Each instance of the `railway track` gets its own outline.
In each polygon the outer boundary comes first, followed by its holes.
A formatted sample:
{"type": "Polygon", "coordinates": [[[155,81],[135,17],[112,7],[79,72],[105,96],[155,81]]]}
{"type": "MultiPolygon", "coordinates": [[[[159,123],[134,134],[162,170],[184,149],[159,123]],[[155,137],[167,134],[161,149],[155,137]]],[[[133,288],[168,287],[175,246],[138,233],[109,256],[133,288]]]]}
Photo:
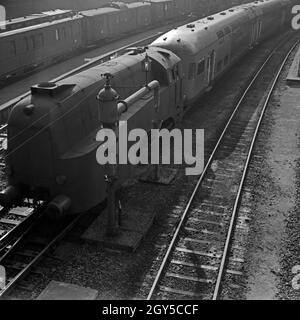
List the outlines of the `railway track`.
{"type": "Polygon", "coordinates": [[[30,273],[35,265],[43,258],[50,248],[63,238],[73,227],[81,217],[83,215],[81,214],[75,216],[71,216],[61,220],[59,224],[55,221],[43,216],[43,219],[38,219],[35,223],[30,225],[26,231],[24,232],[9,245],[2,249],[0,259],[0,265],[5,268],[6,273],[5,286],[0,289],[0,299],[6,298],[9,293],[16,287],[24,277],[30,273]]]}
{"type": "Polygon", "coordinates": [[[5,160],[4,155],[6,147],[7,131],[7,126],[6,124],[4,125],[0,125],[0,167],[4,168],[5,166],[5,160]]]}
{"type": "Polygon", "coordinates": [[[5,249],[8,245],[21,235],[40,215],[41,209],[43,206],[43,202],[35,203],[31,199],[24,201],[22,205],[15,207],[9,209],[3,208],[0,213],[0,252],[5,249]]]}
{"type": "Polygon", "coordinates": [[[222,291],[222,282],[226,273],[238,280],[243,275],[243,257],[242,253],[244,249],[235,244],[234,249],[231,245],[234,234],[247,229],[247,215],[243,213],[239,216],[239,205],[247,172],[253,149],[265,111],[285,63],[294,49],[300,43],[293,38],[290,38],[275,48],[269,55],[254,77],[238,102],[208,160],[204,170],[197,183],[178,223],[158,271],[152,279],[152,285],[146,300],[157,299],[194,299],[215,300],[219,298],[222,291]]]}

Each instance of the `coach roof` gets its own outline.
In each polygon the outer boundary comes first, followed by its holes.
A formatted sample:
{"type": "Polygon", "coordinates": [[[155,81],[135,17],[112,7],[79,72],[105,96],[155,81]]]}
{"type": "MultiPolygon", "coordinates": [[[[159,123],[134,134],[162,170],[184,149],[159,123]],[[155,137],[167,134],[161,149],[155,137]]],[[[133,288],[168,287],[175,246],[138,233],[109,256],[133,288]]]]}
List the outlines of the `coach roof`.
{"type": "Polygon", "coordinates": [[[161,36],[152,43],[151,46],[163,47],[175,52],[178,56],[189,55],[193,55],[217,41],[226,34],[230,33],[234,24],[239,23],[243,24],[252,17],[262,14],[263,10],[275,5],[282,5],[286,0],[265,0],[263,1],[257,1],[253,3],[246,4],[229,9],[222,12],[190,23],[174,29],[161,36]]]}
{"type": "Polygon", "coordinates": [[[46,22],[41,23],[37,25],[34,25],[26,27],[19,29],[8,31],[4,33],[0,33],[0,39],[3,38],[14,35],[21,34],[26,32],[38,30],[42,30],[44,28],[51,26],[58,26],[61,24],[71,21],[82,19],[82,16],[78,15],[77,15],[75,16],[74,16],[66,18],[59,20],[57,20],[46,22]]]}

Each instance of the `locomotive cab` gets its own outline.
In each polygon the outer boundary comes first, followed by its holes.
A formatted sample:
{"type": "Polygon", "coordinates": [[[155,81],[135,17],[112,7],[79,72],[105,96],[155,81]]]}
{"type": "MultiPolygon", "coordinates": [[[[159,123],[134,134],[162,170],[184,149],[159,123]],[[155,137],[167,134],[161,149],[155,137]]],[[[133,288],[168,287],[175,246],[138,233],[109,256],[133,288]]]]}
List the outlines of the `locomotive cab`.
{"type": "Polygon", "coordinates": [[[152,61],[151,66],[153,79],[158,80],[160,84],[161,88],[161,117],[166,121],[170,120],[175,123],[181,120],[183,113],[183,83],[182,62],[180,58],[173,53],[168,50],[161,48],[152,47],[153,52],[152,54],[152,61]],[[166,94],[163,93],[165,89],[166,87],[166,94]]]}

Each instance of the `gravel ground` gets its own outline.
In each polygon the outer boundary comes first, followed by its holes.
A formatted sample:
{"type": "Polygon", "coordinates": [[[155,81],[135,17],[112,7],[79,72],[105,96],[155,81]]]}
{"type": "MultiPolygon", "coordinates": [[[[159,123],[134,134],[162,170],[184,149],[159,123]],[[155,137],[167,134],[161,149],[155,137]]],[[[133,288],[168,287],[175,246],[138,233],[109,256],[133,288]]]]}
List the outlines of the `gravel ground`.
{"type": "Polygon", "coordinates": [[[267,112],[254,152],[257,157],[252,164],[246,183],[247,187],[252,189],[252,196],[248,201],[248,205],[252,210],[252,215],[245,269],[247,275],[245,295],[240,298],[248,299],[300,299],[300,291],[292,288],[292,279],[296,276],[292,272],[293,267],[300,264],[299,255],[299,158],[300,109],[299,104],[300,93],[299,88],[288,86],[285,80],[293,57],[291,57],[284,71],[281,76],[267,112]]]}
{"type": "MultiPolygon", "coordinates": [[[[98,299],[130,299],[145,298],[147,292],[142,286],[157,268],[157,262],[162,257],[165,248],[158,244],[161,237],[165,237],[166,245],[171,234],[165,234],[165,225],[175,225],[195,183],[197,179],[184,176],[184,168],[180,168],[176,181],[170,187],[156,186],[140,183],[134,181],[122,190],[123,207],[126,213],[126,208],[156,213],[156,219],[154,224],[141,246],[135,253],[128,253],[108,250],[97,244],[86,243],[77,238],[69,237],[62,242],[53,254],[61,259],[61,261],[48,267],[46,261],[41,262],[40,267],[44,270],[38,281],[38,285],[32,292],[20,293],[18,297],[25,299],[35,299],[51,280],[67,282],[99,290],[98,299]]],[[[221,130],[232,109],[234,103],[237,99],[237,95],[246,84],[249,79],[249,75],[254,72],[269,50],[270,46],[276,44],[274,39],[262,45],[248,55],[236,66],[230,72],[227,76],[220,80],[213,90],[208,94],[193,108],[187,114],[183,122],[183,128],[205,128],[206,155],[221,130]]],[[[273,154],[269,154],[269,159],[279,159],[273,154]]],[[[264,230],[260,229],[257,235],[264,236],[264,230]]],[[[275,223],[271,233],[276,236],[278,232],[274,232],[276,225],[275,223]]],[[[274,197],[273,192],[266,192],[270,197],[274,197]]],[[[265,225],[270,226],[266,216],[265,225]]],[[[250,246],[249,250],[255,255],[255,250],[252,251],[250,246]]],[[[280,218],[277,222],[282,226],[280,218]]],[[[250,291],[247,298],[251,298],[250,291]]],[[[268,191],[265,185],[263,190],[268,191]]],[[[267,170],[262,172],[267,175],[267,170]]],[[[258,283],[258,279],[252,283],[258,283]]]]}

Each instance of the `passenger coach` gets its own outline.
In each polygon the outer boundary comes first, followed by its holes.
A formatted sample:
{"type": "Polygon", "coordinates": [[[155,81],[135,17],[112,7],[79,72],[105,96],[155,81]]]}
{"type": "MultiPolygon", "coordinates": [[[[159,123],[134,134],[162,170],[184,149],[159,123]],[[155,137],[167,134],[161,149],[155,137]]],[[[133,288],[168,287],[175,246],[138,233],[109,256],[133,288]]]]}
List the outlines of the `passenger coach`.
{"type": "Polygon", "coordinates": [[[290,22],[291,8],[295,1],[287,0],[265,0],[246,5],[235,7],[217,14],[185,25],[174,29],[158,38],[150,45],[167,49],[173,52],[183,60],[184,75],[183,91],[185,92],[185,105],[188,105],[197,99],[205,90],[209,89],[216,80],[233,64],[252,47],[261,40],[269,36],[290,22]]]}

